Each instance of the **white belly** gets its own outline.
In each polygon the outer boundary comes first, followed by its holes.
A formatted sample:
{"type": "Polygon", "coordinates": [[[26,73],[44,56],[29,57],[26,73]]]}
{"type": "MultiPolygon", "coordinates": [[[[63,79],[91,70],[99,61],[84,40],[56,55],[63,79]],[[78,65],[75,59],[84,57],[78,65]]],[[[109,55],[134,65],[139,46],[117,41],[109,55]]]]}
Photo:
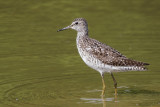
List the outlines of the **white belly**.
{"type": "Polygon", "coordinates": [[[78,51],[81,57],[86,64],[90,67],[96,70],[97,71],[101,72],[99,73],[110,72],[112,70],[112,66],[108,65],[107,67],[107,65],[103,63],[92,55],[87,52],[84,51],[80,48],[78,48],[78,51]]]}

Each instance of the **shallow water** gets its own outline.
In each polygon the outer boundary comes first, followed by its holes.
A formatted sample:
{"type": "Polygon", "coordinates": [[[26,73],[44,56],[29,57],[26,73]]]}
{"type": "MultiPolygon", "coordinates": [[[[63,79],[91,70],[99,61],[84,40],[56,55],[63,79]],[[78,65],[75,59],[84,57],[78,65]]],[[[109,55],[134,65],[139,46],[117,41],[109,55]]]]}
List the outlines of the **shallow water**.
{"type": "Polygon", "coordinates": [[[111,0],[103,1],[90,1],[83,0],[75,2],[72,0],[67,1],[63,0],[46,1],[42,0],[37,1],[33,0],[8,0],[4,1],[0,0],[0,70],[0,107],[63,107],[61,106],[70,107],[127,107],[133,107],[137,106],[142,107],[156,107],[160,106],[160,62],[160,13],[159,8],[160,2],[156,0],[151,1],[147,0],[138,0],[130,1],[124,0],[115,2],[111,0]],[[100,74],[99,73],[91,69],[84,64],[77,52],[75,40],[76,36],[76,32],[71,30],[60,32],[55,32],[59,29],[69,25],[73,19],[79,17],[83,17],[87,19],[89,27],[89,31],[90,36],[115,48],[128,57],[134,59],[150,63],[149,70],[145,72],[132,72],[114,73],[115,77],[118,83],[118,95],[116,100],[114,97],[114,90],[112,78],[109,74],[105,74],[105,80],[107,87],[106,95],[102,99],[100,95],[102,86],[100,74]]]}

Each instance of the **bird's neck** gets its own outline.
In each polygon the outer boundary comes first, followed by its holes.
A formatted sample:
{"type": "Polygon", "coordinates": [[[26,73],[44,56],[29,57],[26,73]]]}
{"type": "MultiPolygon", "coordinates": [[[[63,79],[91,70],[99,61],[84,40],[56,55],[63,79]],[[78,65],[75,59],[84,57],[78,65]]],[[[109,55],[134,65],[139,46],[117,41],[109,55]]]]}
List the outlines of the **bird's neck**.
{"type": "Polygon", "coordinates": [[[85,31],[81,31],[77,32],[77,37],[83,37],[87,36],[88,38],[88,31],[87,30],[85,31]]]}
{"type": "Polygon", "coordinates": [[[77,32],[77,36],[76,41],[78,46],[80,43],[84,43],[84,41],[88,38],[89,38],[87,30],[86,32],[77,32]]]}

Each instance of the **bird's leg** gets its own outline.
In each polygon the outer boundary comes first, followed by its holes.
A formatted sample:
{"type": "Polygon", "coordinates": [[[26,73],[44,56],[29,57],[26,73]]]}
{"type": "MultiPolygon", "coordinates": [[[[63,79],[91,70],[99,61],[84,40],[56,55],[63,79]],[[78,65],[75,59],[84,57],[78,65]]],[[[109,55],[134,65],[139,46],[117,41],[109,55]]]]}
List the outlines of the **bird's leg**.
{"type": "Polygon", "coordinates": [[[106,107],[106,100],[104,96],[101,96],[103,105],[103,107],[106,107]]]}
{"type": "Polygon", "coordinates": [[[114,82],[115,92],[115,96],[117,96],[117,83],[111,71],[111,75],[114,82]]]}
{"type": "Polygon", "coordinates": [[[104,79],[104,74],[101,74],[103,87],[102,90],[102,94],[100,95],[104,96],[106,87],[104,79]]]}

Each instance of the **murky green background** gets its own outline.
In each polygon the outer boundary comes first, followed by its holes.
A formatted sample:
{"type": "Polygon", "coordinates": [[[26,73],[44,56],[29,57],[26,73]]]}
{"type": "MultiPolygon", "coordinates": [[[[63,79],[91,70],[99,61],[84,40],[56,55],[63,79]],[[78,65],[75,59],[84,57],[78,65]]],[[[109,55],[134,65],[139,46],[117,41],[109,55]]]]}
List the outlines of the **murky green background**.
{"type": "Polygon", "coordinates": [[[134,106],[143,107],[156,107],[160,106],[160,0],[87,0],[81,0],[77,1],[73,0],[0,0],[0,107],[104,107],[136,107],[134,106]],[[101,99],[100,95],[102,86],[101,78],[98,72],[91,69],[84,64],[79,55],[76,48],[76,32],[72,30],[69,30],[61,32],[55,32],[59,29],[69,25],[76,17],[83,17],[87,19],[89,26],[90,36],[115,48],[128,57],[134,59],[150,63],[149,70],[145,72],[134,72],[114,73],[115,77],[118,82],[118,97],[116,102],[114,98],[114,90],[112,78],[109,74],[104,75],[107,86],[107,90],[105,98],[101,99]]]}

